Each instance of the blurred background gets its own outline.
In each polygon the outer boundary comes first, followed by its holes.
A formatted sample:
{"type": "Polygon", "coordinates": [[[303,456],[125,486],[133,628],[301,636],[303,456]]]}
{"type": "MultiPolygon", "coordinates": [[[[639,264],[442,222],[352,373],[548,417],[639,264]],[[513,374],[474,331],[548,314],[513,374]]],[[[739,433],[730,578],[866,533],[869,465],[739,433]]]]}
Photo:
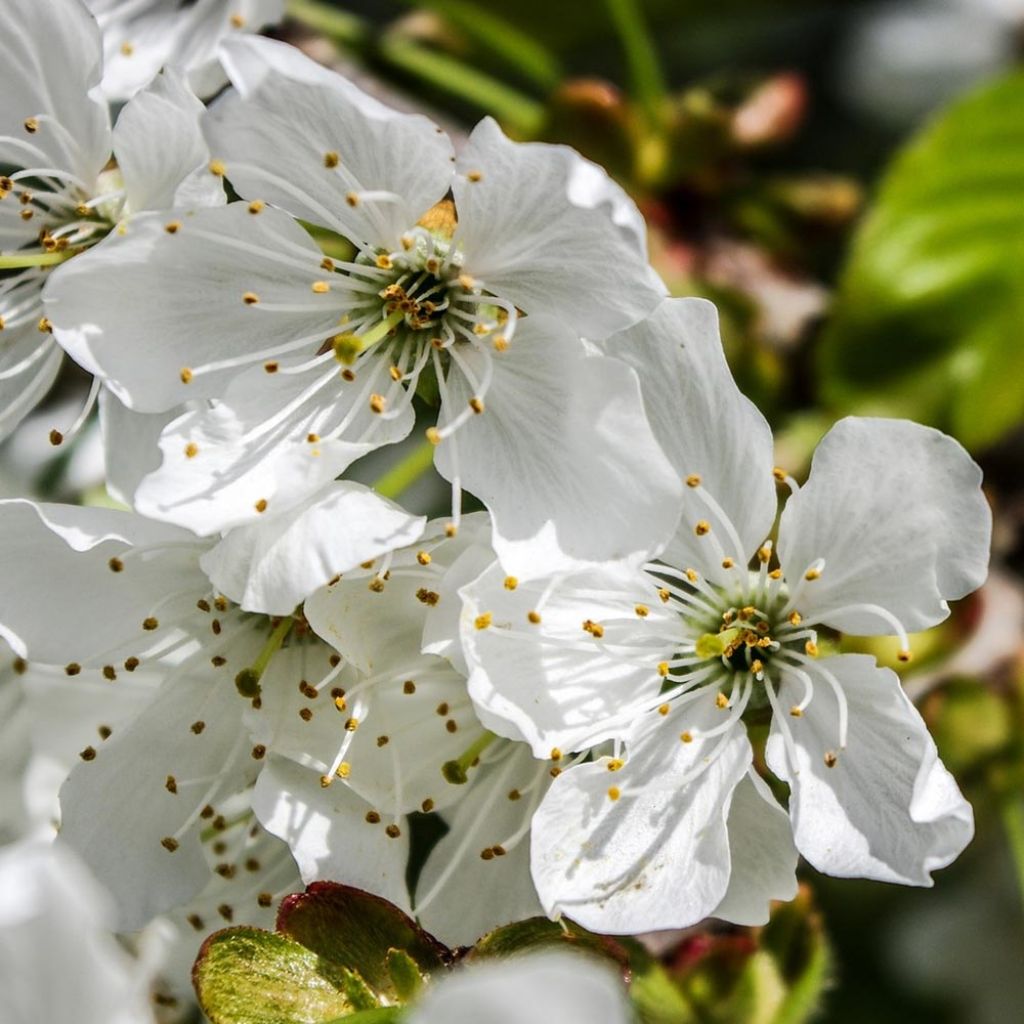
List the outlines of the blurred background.
{"type": "MultiPolygon", "coordinates": [[[[295,0],[277,33],[396,105],[428,111],[457,136],[489,113],[515,138],[567,143],[606,167],[634,196],[649,222],[651,259],[675,295],[706,295],[719,305],[728,358],[740,384],[776,430],[779,463],[801,478],[818,438],[847,413],[912,417],[955,435],[983,466],[996,519],[992,577],[984,589],[957,607],[948,623],[917,640],[911,666],[895,661],[895,645],[842,642],[898,669],[976,813],[978,837],[956,865],[938,874],[934,891],[822,878],[807,870],[802,895],[761,930],[711,926],[653,938],[698,1021],[996,1024],[1024,1019],[1024,497],[1024,70],[1024,0],[718,0],[713,4],[673,0],[424,0],[419,2],[295,0]]],[[[70,450],[50,448],[48,430],[80,405],[83,382],[69,366],[49,401],[0,451],[0,492],[72,500],[102,485],[99,439],[85,431],[70,450]]],[[[427,512],[443,510],[447,493],[422,480],[405,498],[427,512]]],[[[356,471],[370,481],[402,455],[389,449],[356,471]]]]}

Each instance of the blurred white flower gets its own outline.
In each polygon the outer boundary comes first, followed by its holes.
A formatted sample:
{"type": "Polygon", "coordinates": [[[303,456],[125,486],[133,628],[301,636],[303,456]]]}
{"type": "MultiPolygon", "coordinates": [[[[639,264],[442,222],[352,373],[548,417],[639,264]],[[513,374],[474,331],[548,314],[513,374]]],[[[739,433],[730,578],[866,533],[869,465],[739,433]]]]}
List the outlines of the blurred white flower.
{"type": "Polygon", "coordinates": [[[532,1024],[539,1019],[567,1024],[630,1024],[634,1019],[625,992],[625,985],[611,967],[583,954],[572,954],[562,951],[544,951],[493,961],[481,961],[459,967],[433,985],[409,1014],[409,1024],[511,1024],[532,1024]]]}
{"type": "Polygon", "coordinates": [[[109,897],[69,851],[41,842],[24,842],[0,849],[0,986],[5,1024],[39,1024],[43,1022],[74,1021],[78,1024],[152,1024],[153,1016],[149,1006],[150,965],[133,959],[121,948],[109,930],[113,917],[109,897]]]}

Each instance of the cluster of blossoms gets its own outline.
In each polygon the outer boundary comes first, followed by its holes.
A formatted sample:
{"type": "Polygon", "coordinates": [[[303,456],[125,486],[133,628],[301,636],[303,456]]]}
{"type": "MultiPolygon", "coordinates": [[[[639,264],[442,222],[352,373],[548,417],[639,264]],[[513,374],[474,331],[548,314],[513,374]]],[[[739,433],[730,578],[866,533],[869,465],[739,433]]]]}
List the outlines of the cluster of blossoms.
{"type": "MultiPolygon", "coordinates": [[[[511,141],[488,119],[458,145],[425,117],[395,112],[287,45],[238,32],[276,18],[275,3],[152,5],[10,0],[0,49],[6,93],[0,111],[0,430],[10,432],[47,391],[65,355],[91,374],[103,432],[109,488],[124,510],[0,502],[0,634],[10,645],[13,683],[39,694],[38,718],[78,755],[60,791],[58,851],[73,850],[114,897],[116,930],[132,933],[162,914],[198,939],[225,922],[266,924],[279,897],[304,882],[330,878],[387,897],[448,943],[468,942],[492,926],[542,912],[612,934],[687,926],[709,915],[745,925],[766,922],[770,902],[794,896],[798,853],[821,872],[924,885],[971,840],[972,816],[895,674],[864,655],[823,654],[837,632],[900,637],[933,626],[986,576],[990,522],[977,467],[950,437],[905,421],[844,419],[822,440],[804,487],[773,464],[770,428],[731,380],[709,302],[669,298],[646,260],[644,222],[630,198],[600,169],[565,147],[511,141]],[[361,456],[404,439],[426,418],[425,449],[451,488],[451,514],[429,521],[343,474],[361,456]],[[408,890],[412,828],[420,815],[439,816],[445,829],[408,890]],[[199,100],[224,76],[231,86],[206,108],[199,100]],[[111,129],[107,98],[129,98],[111,129]],[[463,515],[464,490],[485,509],[463,515]]],[[[599,1003],[600,979],[579,982],[599,1003]]]]}

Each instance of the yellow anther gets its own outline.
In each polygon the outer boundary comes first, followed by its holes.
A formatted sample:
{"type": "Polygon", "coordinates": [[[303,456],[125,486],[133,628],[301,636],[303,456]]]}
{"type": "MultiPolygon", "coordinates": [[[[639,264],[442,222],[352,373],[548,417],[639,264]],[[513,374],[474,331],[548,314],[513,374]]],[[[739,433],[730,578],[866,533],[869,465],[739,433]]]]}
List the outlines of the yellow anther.
{"type": "Polygon", "coordinates": [[[668,603],[670,599],[671,595],[669,590],[665,588],[660,588],[658,591],[658,596],[662,603],[668,603]]]}
{"type": "Polygon", "coordinates": [[[802,717],[803,713],[802,709],[799,707],[794,705],[794,706],[790,708],[789,714],[794,718],[798,718],[802,717]]]}
{"type": "Polygon", "coordinates": [[[184,452],[185,456],[190,459],[195,457],[199,451],[198,445],[193,442],[190,442],[185,445],[184,452]]]}
{"type": "Polygon", "coordinates": [[[556,747],[551,749],[550,756],[550,760],[557,762],[561,760],[563,756],[562,751],[556,747]]]}
{"type": "Polygon", "coordinates": [[[372,412],[379,414],[384,412],[386,405],[386,400],[384,396],[376,393],[370,395],[369,406],[372,412]]]}
{"type": "Polygon", "coordinates": [[[378,269],[389,270],[393,268],[393,262],[388,254],[382,253],[377,256],[375,262],[378,269]]]}
{"type": "Polygon", "coordinates": [[[758,659],[754,659],[751,664],[750,669],[751,673],[755,675],[763,672],[764,667],[762,662],[758,659]]]}
{"type": "Polygon", "coordinates": [[[483,174],[478,170],[471,170],[466,175],[468,182],[477,183],[482,180],[483,174]]]}
{"type": "Polygon", "coordinates": [[[332,784],[333,780],[331,776],[327,775],[321,775],[320,778],[320,784],[322,788],[328,788],[332,784]]]}
{"type": "Polygon", "coordinates": [[[177,233],[182,228],[182,222],[175,220],[165,224],[165,232],[172,235],[177,233]]]}
{"type": "Polygon", "coordinates": [[[617,758],[613,758],[608,761],[606,766],[609,772],[614,772],[621,770],[625,763],[622,759],[617,758]]]}
{"type": "Polygon", "coordinates": [[[811,657],[817,657],[819,653],[819,649],[816,643],[809,639],[805,644],[804,648],[807,655],[811,657]]]}
{"type": "Polygon", "coordinates": [[[598,639],[604,637],[604,627],[590,619],[588,619],[583,622],[582,627],[583,630],[598,639]]]}
{"type": "Polygon", "coordinates": [[[339,696],[334,698],[334,702],[335,706],[339,712],[347,711],[347,702],[343,696],[339,696]]]}
{"type": "Polygon", "coordinates": [[[794,626],[798,626],[802,621],[802,617],[799,612],[794,610],[788,617],[789,623],[794,626]]]}
{"type": "Polygon", "coordinates": [[[432,560],[431,556],[426,550],[422,550],[416,553],[416,559],[419,564],[423,566],[426,566],[430,564],[432,560]]]}
{"type": "Polygon", "coordinates": [[[836,765],[838,758],[835,752],[831,751],[827,751],[824,755],[823,759],[826,767],[831,768],[836,765]]]}
{"type": "Polygon", "coordinates": [[[716,708],[723,709],[729,707],[729,700],[724,693],[720,692],[715,697],[716,708]]]}
{"type": "Polygon", "coordinates": [[[695,524],[694,531],[697,536],[705,536],[710,532],[711,528],[710,523],[706,520],[700,520],[695,524]]]}
{"type": "Polygon", "coordinates": [[[209,163],[208,168],[209,172],[215,176],[222,177],[226,174],[226,167],[222,160],[214,159],[209,163]]]}
{"type": "Polygon", "coordinates": [[[534,610],[532,610],[527,613],[527,618],[530,623],[536,625],[541,623],[542,619],[540,613],[534,610]]]}
{"type": "Polygon", "coordinates": [[[37,324],[37,330],[41,333],[52,333],[53,327],[51,321],[45,317],[41,317],[37,324]]]}
{"type": "Polygon", "coordinates": [[[23,122],[23,126],[26,132],[30,134],[35,134],[39,128],[39,123],[36,117],[29,117],[23,122]]]}
{"type": "Polygon", "coordinates": [[[248,206],[248,211],[250,214],[257,215],[265,209],[265,202],[261,200],[253,200],[248,206]]]}
{"type": "Polygon", "coordinates": [[[193,373],[191,369],[187,367],[181,369],[179,376],[182,383],[187,384],[191,382],[193,378],[193,373]]]}
{"type": "Polygon", "coordinates": [[[478,414],[482,414],[485,408],[483,400],[477,396],[470,399],[468,404],[474,413],[478,414]]]}
{"type": "Polygon", "coordinates": [[[693,738],[692,733],[688,731],[683,731],[680,735],[680,740],[684,743],[688,743],[692,742],[693,738]]]}
{"type": "Polygon", "coordinates": [[[463,274],[458,277],[458,283],[460,287],[467,291],[472,290],[475,286],[476,282],[472,276],[467,274],[463,274]]]}
{"type": "Polygon", "coordinates": [[[690,568],[684,569],[684,574],[689,582],[693,584],[697,583],[700,577],[696,570],[690,568]]]}
{"type": "Polygon", "coordinates": [[[721,564],[722,568],[727,570],[734,568],[735,564],[734,558],[727,557],[722,560],[721,564]]]}
{"type": "Polygon", "coordinates": [[[409,235],[403,235],[400,240],[403,250],[409,251],[413,248],[415,241],[413,237],[409,235]]]}
{"type": "Polygon", "coordinates": [[[341,762],[335,771],[337,777],[344,779],[349,777],[351,772],[351,765],[347,762],[341,762]]]}
{"type": "Polygon", "coordinates": [[[354,732],[359,728],[360,723],[358,718],[350,717],[344,724],[345,731],[354,732]]]}
{"type": "Polygon", "coordinates": [[[499,352],[504,352],[508,347],[508,340],[503,336],[498,335],[493,337],[492,344],[494,349],[499,352]]]}
{"type": "Polygon", "coordinates": [[[244,304],[251,306],[259,303],[259,296],[255,293],[250,291],[244,293],[242,299],[244,304]]]}
{"type": "Polygon", "coordinates": [[[454,538],[458,532],[458,528],[456,524],[452,523],[447,523],[444,529],[446,537],[450,538],[454,538]]]}
{"type": "Polygon", "coordinates": [[[692,474],[686,477],[685,481],[688,487],[695,488],[701,485],[702,479],[699,474],[692,474]]]}
{"type": "Polygon", "coordinates": [[[808,581],[813,581],[819,579],[821,576],[821,570],[817,568],[812,568],[807,570],[803,578],[808,581]]]}
{"type": "Polygon", "coordinates": [[[903,649],[898,652],[897,657],[900,662],[909,663],[912,659],[912,652],[908,649],[903,649]]]}
{"type": "Polygon", "coordinates": [[[768,574],[771,579],[777,580],[782,578],[782,573],[781,569],[775,569],[768,574]]]}
{"type": "Polygon", "coordinates": [[[393,381],[397,382],[401,380],[402,376],[402,372],[400,368],[392,364],[389,368],[389,375],[393,381]]]}
{"type": "Polygon", "coordinates": [[[778,467],[773,467],[772,474],[775,480],[779,482],[785,482],[788,474],[782,469],[778,467]]]}
{"type": "Polygon", "coordinates": [[[635,613],[638,617],[645,618],[649,615],[650,610],[648,606],[644,604],[636,604],[634,610],[635,613]]]}
{"type": "Polygon", "coordinates": [[[504,588],[510,591],[514,591],[518,585],[518,579],[514,576],[507,576],[504,580],[504,588]]]}
{"type": "Polygon", "coordinates": [[[621,796],[621,792],[619,788],[615,786],[610,786],[607,791],[607,794],[610,800],[614,802],[618,800],[621,796]]]}
{"type": "Polygon", "coordinates": [[[325,294],[329,292],[331,287],[329,282],[321,280],[312,282],[311,287],[312,292],[319,294],[325,294]]]}
{"type": "Polygon", "coordinates": [[[244,28],[246,21],[245,17],[237,12],[231,15],[229,20],[232,27],[236,29],[240,29],[244,28]]]}
{"type": "Polygon", "coordinates": [[[488,628],[491,626],[493,619],[493,615],[488,611],[477,616],[474,620],[474,625],[477,630],[483,630],[488,628]]]}
{"type": "Polygon", "coordinates": [[[440,444],[442,437],[440,431],[437,427],[432,426],[426,429],[425,434],[426,438],[432,445],[436,445],[440,444]]]}
{"type": "Polygon", "coordinates": [[[351,191],[346,194],[345,198],[346,204],[353,208],[358,206],[360,202],[359,196],[355,191],[351,191]]]}
{"type": "Polygon", "coordinates": [[[325,168],[330,169],[336,168],[340,162],[340,155],[335,151],[329,151],[324,154],[323,161],[325,168]]]}
{"type": "Polygon", "coordinates": [[[254,503],[254,507],[257,512],[261,514],[265,512],[268,506],[267,499],[261,498],[254,503]]]}
{"type": "Polygon", "coordinates": [[[667,716],[670,711],[670,704],[662,704],[657,709],[659,714],[663,717],[667,716]]]}
{"type": "Polygon", "coordinates": [[[767,545],[764,545],[758,549],[757,554],[758,559],[762,564],[766,564],[770,561],[771,553],[771,547],[767,545]]]}
{"type": "Polygon", "coordinates": [[[669,662],[663,661],[658,663],[657,668],[658,674],[663,678],[668,677],[670,670],[669,662]]]}

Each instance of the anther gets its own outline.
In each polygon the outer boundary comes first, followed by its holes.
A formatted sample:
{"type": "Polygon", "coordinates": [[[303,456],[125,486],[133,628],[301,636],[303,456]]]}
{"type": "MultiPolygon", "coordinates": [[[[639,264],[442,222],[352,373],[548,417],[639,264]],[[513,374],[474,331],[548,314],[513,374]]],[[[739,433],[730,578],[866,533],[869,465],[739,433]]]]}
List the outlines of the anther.
{"type": "Polygon", "coordinates": [[[727,570],[734,568],[735,564],[734,558],[727,557],[722,560],[721,564],[722,568],[727,570]]]}
{"type": "Polygon", "coordinates": [[[161,839],[160,844],[169,852],[174,852],[179,848],[179,844],[177,840],[170,836],[168,836],[161,839]]]}
{"type": "Polygon", "coordinates": [[[385,829],[385,834],[390,838],[396,838],[400,837],[401,831],[398,825],[394,824],[390,824],[385,829]]]}
{"type": "Polygon", "coordinates": [[[900,662],[909,663],[912,659],[912,653],[908,648],[898,651],[897,658],[900,662]]]}
{"type": "Polygon", "coordinates": [[[248,206],[248,211],[250,214],[257,215],[265,209],[265,202],[261,200],[253,200],[248,206]]]}
{"type": "Polygon", "coordinates": [[[668,663],[664,661],[658,663],[657,668],[658,673],[663,679],[669,675],[670,667],[668,663]]]}
{"type": "Polygon", "coordinates": [[[357,207],[360,201],[357,193],[352,191],[351,191],[346,194],[345,199],[347,205],[353,208],[357,207]]]}
{"type": "Polygon", "coordinates": [[[638,617],[645,618],[649,615],[650,608],[644,604],[636,604],[634,610],[635,613],[638,617]]]}
{"type": "Polygon", "coordinates": [[[489,612],[485,612],[475,618],[474,625],[477,630],[485,630],[491,626],[493,619],[493,615],[489,612]]]}
{"type": "Polygon", "coordinates": [[[155,631],[159,626],[159,621],[154,617],[148,617],[143,620],[142,625],[143,630],[148,631],[155,631]]]}
{"type": "Polygon", "coordinates": [[[608,787],[607,794],[609,799],[614,802],[618,800],[621,796],[621,792],[619,788],[615,786],[608,787]]]}
{"type": "Polygon", "coordinates": [[[795,705],[790,708],[789,715],[795,718],[799,718],[803,716],[803,710],[798,706],[795,705]]]}
{"type": "Polygon", "coordinates": [[[609,772],[615,772],[621,770],[625,763],[622,759],[616,758],[612,758],[607,763],[606,767],[609,772]]]}
{"type": "Polygon", "coordinates": [[[666,717],[670,711],[670,704],[663,704],[658,707],[658,712],[662,717],[666,717]]]}
{"type": "Polygon", "coordinates": [[[711,526],[707,520],[699,520],[694,527],[694,531],[697,536],[705,536],[710,532],[711,526]]]}
{"type": "Polygon", "coordinates": [[[532,624],[537,625],[541,623],[542,619],[540,613],[535,610],[532,610],[527,613],[527,620],[532,624]]]}
{"type": "Polygon", "coordinates": [[[715,701],[716,707],[720,709],[726,709],[729,705],[729,700],[724,693],[720,692],[716,694],[715,701]]]}
{"type": "Polygon", "coordinates": [[[198,454],[199,450],[198,446],[193,442],[188,442],[184,448],[184,453],[187,458],[192,459],[198,454]]]}
{"type": "Polygon", "coordinates": [[[191,382],[193,378],[193,373],[191,369],[186,367],[181,369],[179,376],[182,383],[187,384],[191,382]]]}
{"type": "Polygon", "coordinates": [[[819,648],[815,642],[809,639],[805,644],[804,648],[807,655],[813,658],[818,656],[819,652],[819,648]]]}
{"type": "Polygon", "coordinates": [[[335,771],[335,774],[338,778],[345,779],[349,777],[351,773],[351,766],[349,762],[343,762],[340,763],[335,771]]]}
{"type": "Polygon", "coordinates": [[[209,163],[208,168],[209,172],[215,176],[222,177],[226,174],[226,167],[222,160],[214,159],[209,163]]]}
{"type": "Polygon", "coordinates": [[[62,433],[59,430],[53,429],[49,432],[49,440],[52,446],[58,447],[63,443],[64,437],[62,433]]]}
{"type": "Polygon", "coordinates": [[[94,760],[96,756],[96,752],[95,748],[91,746],[88,746],[82,750],[79,755],[82,760],[87,762],[94,760]]]}
{"type": "Polygon", "coordinates": [[[685,481],[688,487],[695,488],[701,485],[702,479],[700,475],[696,474],[692,474],[687,476],[685,481]]]}
{"type": "Polygon", "coordinates": [[[470,408],[476,414],[482,414],[485,408],[483,400],[478,397],[474,397],[469,400],[468,404],[470,408]]]}
{"type": "Polygon", "coordinates": [[[173,775],[167,775],[165,783],[165,789],[172,794],[177,794],[178,791],[176,779],[173,775]]]}
{"type": "Polygon", "coordinates": [[[505,577],[503,585],[506,590],[513,591],[518,587],[518,580],[514,575],[505,577]]]}
{"type": "Polygon", "coordinates": [[[41,317],[37,324],[37,330],[41,333],[52,333],[53,329],[51,321],[45,317],[41,317]]]}
{"type": "Polygon", "coordinates": [[[794,610],[788,617],[789,623],[794,626],[798,626],[802,621],[802,617],[799,612],[794,610]]]}
{"type": "Polygon", "coordinates": [[[261,514],[265,512],[268,506],[267,499],[261,498],[254,503],[254,507],[257,513],[261,514]]]}
{"type": "Polygon", "coordinates": [[[381,822],[381,817],[379,813],[373,810],[370,810],[365,815],[365,821],[370,824],[377,824],[381,822]]]}
{"type": "Polygon", "coordinates": [[[477,183],[481,181],[483,177],[482,173],[478,170],[471,170],[466,175],[468,182],[477,183]]]}
{"type": "Polygon", "coordinates": [[[174,220],[165,224],[165,232],[172,235],[177,233],[181,229],[182,225],[181,221],[174,220]]]}
{"type": "Polygon", "coordinates": [[[276,361],[269,361],[264,364],[264,369],[267,374],[274,374],[278,371],[279,367],[279,363],[276,361]]]}
{"type": "Polygon", "coordinates": [[[243,304],[251,306],[259,303],[259,296],[255,293],[250,291],[243,294],[243,304]]]}
{"type": "Polygon", "coordinates": [[[582,629],[597,639],[604,637],[604,627],[587,618],[582,625],[582,629]]]}
{"type": "Polygon", "coordinates": [[[561,750],[556,747],[551,749],[550,756],[550,760],[557,762],[561,760],[563,755],[561,750]]]}
{"type": "Polygon", "coordinates": [[[693,739],[692,733],[688,731],[683,731],[680,735],[680,741],[684,743],[691,743],[693,739]]]}
{"type": "Polygon", "coordinates": [[[336,168],[340,162],[340,155],[335,151],[329,151],[324,154],[323,161],[325,168],[330,169],[336,168]]]}
{"type": "Polygon", "coordinates": [[[312,282],[311,289],[315,294],[325,294],[329,292],[331,287],[329,282],[321,280],[312,282]]]}
{"type": "Polygon", "coordinates": [[[245,17],[239,13],[235,13],[230,16],[229,20],[232,27],[236,29],[241,29],[245,27],[246,21],[245,17]]]}
{"type": "Polygon", "coordinates": [[[773,467],[772,474],[775,480],[781,483],[785,482],[788,474],[782,469],[778,467],[773,467]]]}
{"type": "Polygon", "coordinates": [[[442,437],[440,432],[437,427],[432,426],[426,429],[425,434],[426,438],[432,445],[436,445],[440,444],[442,437]]]}
{"type": "Polygon", "coordinates": [[[813,581],[819,579],[821,576],[821,570],[817,568],[812,568],[807,570],[803,578],[808,581],[813,581]]]}
{"type": "Polygon", "coordinates": [[[414,680],[406,680],[403,684],[403,693],[410,696],[416,692],[416,686],[414,680]]]}
{"type": "Polygon", "coordinates": [[[823,759],[826,767],[831,768],[836,765],[838,758],[835,752],[831,751],[827,751],[824,755],[823,759]]]}
{"type": "Polygon", "coordinates": [[[77,676],[81,671],[81,665],[76,662],[70,662],[65,667],[65,673],[69,676],[77,676]]]}
{"type": "Polygon", "coordinates": [[[372,412],[376,414],[380,414],[384,412],[386,405],[386,400],[384,396],[376,393],[370,395],[369,406],[372,412]]]}
{"type": "Polygon", "coordinates": [[[29,134],[35,134],[39,128],[39,123],[38,119],[34,117],[31,117],[24,120],[23,125],[25,131],[29,134]]]}
{"type": "Polygon", "coordinates": [[[190,729],[195,735],[199,735],[205,730],[205,722],[201,720],[198,720],[191,724],[190,729]]]}

